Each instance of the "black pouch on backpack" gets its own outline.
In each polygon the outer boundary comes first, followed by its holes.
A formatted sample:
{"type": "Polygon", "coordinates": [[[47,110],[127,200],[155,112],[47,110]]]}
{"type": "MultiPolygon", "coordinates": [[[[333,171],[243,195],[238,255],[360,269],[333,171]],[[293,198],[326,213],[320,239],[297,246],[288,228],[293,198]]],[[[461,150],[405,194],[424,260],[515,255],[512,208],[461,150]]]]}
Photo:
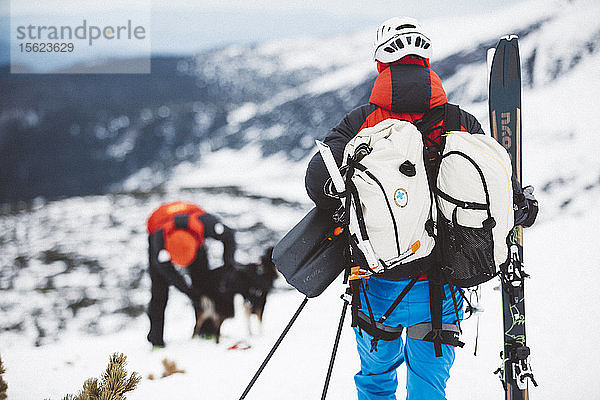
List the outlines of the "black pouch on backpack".
{"type": "Polygon", "coordinates": [[[458,207],[453,212],[452,221],[446,219],[442,213],[438,213],[438,237],[444,269],[448,277],[455,286],[462,287],[469,287],[478,285],[491,279],[497,274],[494,259],[494,246],[492,229],[495,225],[494,218],[489,218],[484,221],[481,228],[461,226],[457,221],[456,215],[458,207]]]}
{"type": "Polygon", "coordinates": [[[289,284],[308,297],[315,297],[321,294],[336,278],[346,268],[348,255],[348,245],[347,236],[340,224],[335,222],[331,211],[319,209],[315,207],[277,243],[274,248],[272,258],[277,268],[285,278],[289,284]]]}

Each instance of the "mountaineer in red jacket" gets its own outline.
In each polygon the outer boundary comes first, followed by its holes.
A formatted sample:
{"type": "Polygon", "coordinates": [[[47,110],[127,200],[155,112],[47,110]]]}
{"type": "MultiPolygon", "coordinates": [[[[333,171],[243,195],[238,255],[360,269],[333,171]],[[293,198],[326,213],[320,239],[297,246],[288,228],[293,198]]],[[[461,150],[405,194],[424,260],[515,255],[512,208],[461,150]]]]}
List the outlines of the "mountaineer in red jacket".
{"type": "MultiPolygon", "coordinates": [[[[378,28],[374,48],[374,56],[379,74],[375,81],[368,104],[360,106],[346,115],[324,140],[329,146],[338,165],[341,165],[345,146],[361,129],[371,127],[389,118],[415,122],[428,112],[438,108],[449,121],[447,98],[440,79],[430,66],[432,43],[420,24],[412,18],[396,17],[386,21],[378,28]]],[[[394,400],[397,387],[397,367],[406,362],[407,370],[407,399],[445,400],[445,388],[455,356],[454,346],[462,344],[458,341],[409,337],[377,341],[359,321],[355,330],[361,370],[354,376],[359,400],[394,400]],[[441,356],[436,357],[435,340],[443,349],[441,356]]],[[[420,278],[385,321],[388,326],[412,327],[431,323],[430,292],[428,279],[415,271],[430,271],[429,264],[438,262],[432,251],[431,255],[404,264],[405,268],[394,268],[371,276],[368,281],[369,302],[360,292],[360,308],[366,314],[375,315],[377,319],[384,314],[400,293],[408,286],[412,278],[420,278]]],[[[332,188],[322,157],[317,152],[308,165],[305,182],[308,195],[320,209],[338,209],[340,200],[332,188]]],[[[443,324],[456,325],[462,318],[462,298],[456,299],[456,310],[452,300],[453,294],[447,284],[440,289],[442,301],[441,318],[443,324]]],[[[520,209],[515,211],[515,224],[530,226],[535,219],[534,199],[523,196],[520,184],[513,178],[515,199],[521,194],[521,201],[514,204],[520,209]]],[[[455,118],[461,130],[476,134],[484,134],[481,126],[474,116],[461,109],[455,118]]],[[[440,129],[432,129],[424,141],[427,148],[440,146],[443,120],[439,122],[440,129]]]]}
{"type": "MultiPolygon", "coordinates": [[[[221,241],[224,246],[223,259],[225,268],[233,268],[236,244],[233,230],[221,223],[217,217],[207,213],[196,205],[183,202],[174,202],[162,205],[152,213],[147,222],[149,238],[149,271],[152,284],[151,288],[152,294],[149,306],[150,330],[146,339],[157,347],[164,347],[163,333],[164,329],[164,314],[168,297],[169,286],[173,285],[192,300],[197,315],[198,313],[198,302],[201,295],[217,290],[220,282],[214,282],[215,278],[209,271],[208,260],[204,243],[206,238],[212,238],[221,241]],[[190,273],[191,285],[187,283],[183,271],[190,273]]],[[[233,314],[233,302],[230,306],[231,310],[223,310],[227,314],[233,314]]]]}

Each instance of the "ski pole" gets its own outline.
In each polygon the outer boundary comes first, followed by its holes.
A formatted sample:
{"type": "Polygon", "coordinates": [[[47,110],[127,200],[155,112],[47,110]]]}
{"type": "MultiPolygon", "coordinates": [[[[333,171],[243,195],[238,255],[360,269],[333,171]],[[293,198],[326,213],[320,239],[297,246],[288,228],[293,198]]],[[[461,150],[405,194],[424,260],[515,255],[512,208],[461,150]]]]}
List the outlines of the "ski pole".
{"type": "Polygon", "coordinates": [[[241,396],[239,400],[243,400],[246,396],[258,378],[282,341],[306,304],[308,300],[308,297],[305,297],[301,304],[283,331],[276,342],[263,362],[253,377],[250,382],[241,396]]]}
{"type": "Polygon", "coordinates": [[[345,299],[339,323],[333,348],[332,353],[324,386],[322,394],[321,400],[325,400],[330,380],[337,351],[338,347],[344,320],[348,304],[350,304],[345,299]]]}

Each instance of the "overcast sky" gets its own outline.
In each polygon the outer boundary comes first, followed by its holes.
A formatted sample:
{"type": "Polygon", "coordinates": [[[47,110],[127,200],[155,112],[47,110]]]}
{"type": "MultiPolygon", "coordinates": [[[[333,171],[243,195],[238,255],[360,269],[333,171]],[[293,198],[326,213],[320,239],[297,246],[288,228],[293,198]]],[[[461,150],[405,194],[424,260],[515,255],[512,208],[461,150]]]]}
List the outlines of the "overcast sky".
{"type": "Polygon", "coordinates": [[[338,0],[279,0],[221,0],[217,1],[195,0],[110,0],[106,1],[88,0],[0,0],[6,11],[8,4],[18,5],[19,12],[30,13],[49,13],[64,12],[69,10],[104,11],[109,7],[117,6],[142,7],[149,4],[156,9],[180,9],[232,11],[250,10],[277,11],[322,11],[340,16],[355,17],[364,17],[380,19],[395,15],[411,15],[422,18],[432,16],[466,14],[499,8],[504,5],[516,2],[517,0],[461,0],[451,1],[429,0],[404,1],[394,0],[362,0],[358,1],[338,0]],[[62,5],[57,8],[56,4],[62,5]]]}
{"type": "MultiPolygon", "coordinates": [[[[472,0],[456,1],[422,0],[410,1],[388,0],[351,1],[347,0],[210,0],[14,0],[0,0],[0,15],[12,15],[12,25],[29,23],[24,16],[35,15],[47,17],[52,25],[60,23],[62,17],[86,18],[90,20],[103,13],[124,18],[134,17],[151,10],[151,34],[153,51],[160,53],[189,52],[236,42],[262,42],[277,39],[304,36],[332,35],[374,28],[389,17],[405,15],[424,20],[429,18],[461,16],[472,14],[491,13],[508,4],[515,3],[519,0],[472,0]]],[[[8,27],[4,26],[0,33],[7,40],[8,27]]]]}
{"type": "MultiPolygon", "coordinates": [[[[224,0],[217,3],[213,2],[188,0],[175,0],[172,4],[196,8],[216,8],[237,10],[246,9],[280,11],[305,10],[322,11],[341,16],[369,17],[376,19],[382,19],[397,15],[412,15],[417,17],[436,16],[447,14],[453,14],[477,12],[491,8],[497,8],[505,4],[513,3],[517,0],[500,1],[496,0],[476,0],[454,1],[426,0],[401,1],[397,0],[363,0],[359,1],[337,0],[326,0],[288,1],[266,0],[249,1],[239,0],[224,0]]],[[[158,6],[162,2],[153,2],[158,6]]]]}

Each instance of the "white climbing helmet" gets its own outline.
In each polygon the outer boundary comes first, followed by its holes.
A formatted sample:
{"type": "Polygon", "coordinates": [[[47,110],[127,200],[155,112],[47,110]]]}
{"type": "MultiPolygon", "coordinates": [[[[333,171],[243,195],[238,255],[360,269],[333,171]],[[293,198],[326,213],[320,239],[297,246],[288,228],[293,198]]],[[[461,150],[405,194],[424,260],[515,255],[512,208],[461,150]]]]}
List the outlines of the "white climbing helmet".
{"type": "Polygon", "coordinates": [[[407,55],[416,55],[425,58],[431,58],[432,52],[431,40],[424,33],[422,26],[415,19],[407,17],[394,17],[387,20],[379,26],[374,44],[374,59],[384,63],[390,63],[398,60],[407,55]]]}

